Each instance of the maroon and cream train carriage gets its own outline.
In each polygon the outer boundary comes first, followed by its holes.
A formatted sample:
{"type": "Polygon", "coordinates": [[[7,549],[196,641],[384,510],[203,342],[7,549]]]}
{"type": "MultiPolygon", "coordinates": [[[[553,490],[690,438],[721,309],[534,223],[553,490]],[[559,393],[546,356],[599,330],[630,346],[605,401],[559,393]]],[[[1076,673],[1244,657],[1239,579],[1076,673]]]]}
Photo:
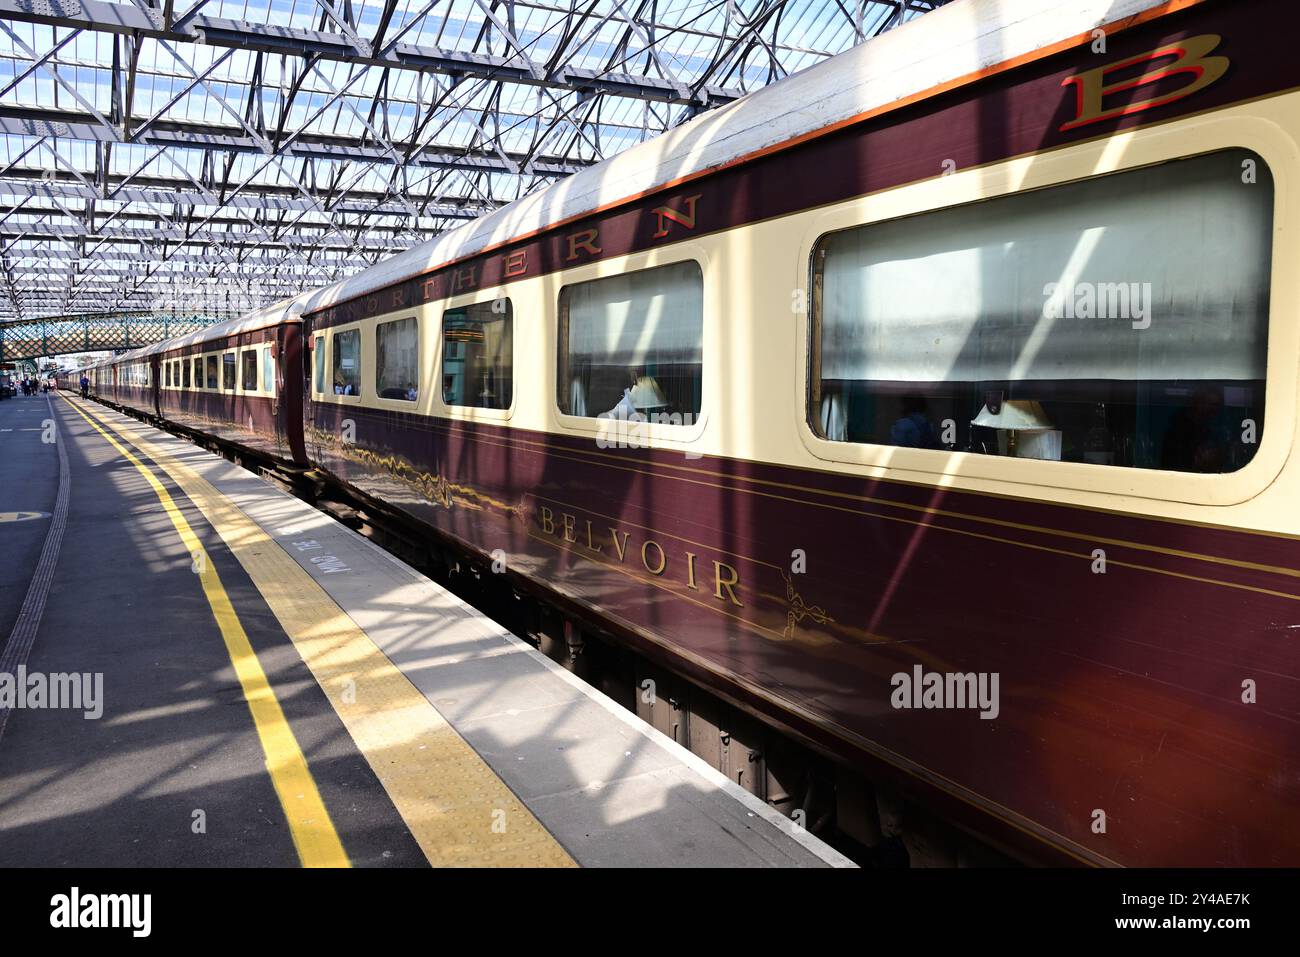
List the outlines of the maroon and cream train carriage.
{"type": "Polygon", "coordinates": [[[219,323],[201,331],[129,352],[114,359],[114,403],[147,416],[155,416],[194,432],[205,434],[271,459],[302,466],[307,464],[303,441],[302,371],[303,365],[299,300],[290,300],[238,319],[219,323]]]}
{"type": "MultiPolygon", "coordinates": [[[[55,376],[56,387],[61,391],[72,393],[80,393],[80,380],[84,376],[88,383],[88,391],[91,396],[100,396],[100,382],[112,384],[111,359],[100,359],[85,366],[71,369],[60,369],[55,376]]],[[[104,397],[111,397],[106,387],[104,393],[104,397]]]]}
{"type": "MultiPolygon", "coordinates": [[[[391,505],[487,563],[494,554],[523,583],[882,787],[902,793],[1021,853],[1106,865],[1300,865],[1300,523],[1297,445],[1300,333],[1300,70],[1291,52],[1296,14],[1289,0],[967,0],[949,6],[304,299],[305,457],[355,490],[391,505]]],[[[244,412],[217,392],[201,414],[238,429],[244,412]]],[[[874,823],[842,788],[866,839],[874,823]]]]}

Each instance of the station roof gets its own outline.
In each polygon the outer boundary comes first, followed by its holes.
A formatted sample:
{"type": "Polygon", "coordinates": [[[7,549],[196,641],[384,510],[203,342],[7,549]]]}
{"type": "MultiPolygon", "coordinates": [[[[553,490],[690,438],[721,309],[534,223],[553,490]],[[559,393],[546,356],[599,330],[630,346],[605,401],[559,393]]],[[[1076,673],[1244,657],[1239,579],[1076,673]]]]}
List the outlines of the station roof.
{"type": "Polygon", "coordinates": [[[128,308],[194,309],[240,314],[351,275],[389,255],[431,238],[922,14],[945,0],[99,0],[0,0],[0,319],[128,308]]]}

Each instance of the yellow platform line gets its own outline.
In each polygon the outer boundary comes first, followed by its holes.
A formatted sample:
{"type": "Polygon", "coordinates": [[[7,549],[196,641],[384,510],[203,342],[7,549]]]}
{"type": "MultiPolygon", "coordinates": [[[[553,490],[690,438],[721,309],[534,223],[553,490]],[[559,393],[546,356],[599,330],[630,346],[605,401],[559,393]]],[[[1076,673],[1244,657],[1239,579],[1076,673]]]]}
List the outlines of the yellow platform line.
{"type": "Polygon", "coordinates": [[[264,753],[266,767],[286,817],[299,859],[305,867],[349,867],[349,862],[306,761],[209,555],[166,489],[149,468],[75,405],[71,406],[146,478],[195,564],[204,594],[215,618],[253,720],[264,753]]]}
{"type": "Polygon", "coordinates": [[[244,568],[321,687],[430,863],[439,866],[576,866],[564,849],[426,698],[299,564],[253,520],[196,472],[153,443],[102,418],[102,422],[156,462],[206,517],[244,568]]]}

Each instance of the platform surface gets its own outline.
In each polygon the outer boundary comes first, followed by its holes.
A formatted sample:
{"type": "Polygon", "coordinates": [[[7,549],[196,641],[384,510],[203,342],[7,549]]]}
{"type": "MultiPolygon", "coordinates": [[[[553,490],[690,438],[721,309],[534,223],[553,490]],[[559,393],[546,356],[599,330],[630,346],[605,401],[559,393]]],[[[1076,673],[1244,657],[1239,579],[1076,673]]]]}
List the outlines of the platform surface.
{"type": "Polygon", "coordinates": [[[9,707],[0,733],[0,866],[102,865],[393,866],[837,866],[846,859],[444,589],[324,514],[258,476],[194,445],[97,404],[66,396],[37,396],[0,402],[0,638],[11,674],[21,656],[26,675],[84,676],[89,698],[99,674],[101,717],[86,718],[86,708],[9,707]],[[42,583],[48,593],[25,650],[15,639],[42,583]],[[67,483],[64,521],[58,522],[60,469],[67,483]]]}

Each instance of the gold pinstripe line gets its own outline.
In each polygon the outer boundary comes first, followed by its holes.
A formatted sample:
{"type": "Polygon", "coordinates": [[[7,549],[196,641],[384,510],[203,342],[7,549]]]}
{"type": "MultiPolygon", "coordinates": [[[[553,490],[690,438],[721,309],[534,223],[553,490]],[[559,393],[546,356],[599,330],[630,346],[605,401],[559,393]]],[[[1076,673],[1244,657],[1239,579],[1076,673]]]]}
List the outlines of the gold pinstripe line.
{"type": "MultiPolygon", "coordinates": [[[[818,489],[815,494],[829,497],[1006,528],[1137,550],[1291,577],[1300,578],[1300,569],[1251,562],[1120,539],[1018,522],[845,492],[818,489]]],[[[638,468],[625,464],[620,456],[608,453],[557,450],[542,442],[524,439],[501,442],[474,435],[469,430],[447,428],[471,441],[500,448],[527,447],[547,456],[593,466],[591,459],[602,459],[601,466],[653,477],[667,478],[721,490],[766,497],[795,504],[824,508],[834,508],[828,504],[801,498],[768,493],[734,484],[720,484],[680,475],[665,475],[653,469],[638,468]]],[[[1290,536],[1253,530],[1185,522],[1161,517],[1099,510],[1116,517],[1155,521],[1227,532],[1293,540],[1290,536]]],[[[957,489],[955,493],[984,495],[1005,501],[1024,502],[1083,511],[1100,511],[1082,506],[1067,505],[957,489]]],[[[805,486],[752,477],[728,477],[732,483],[744,483],[798,491],[805,490],[805,486]]],[[[714,478],[724,478],[716,473],[691,467],[664,464],[662,469],[714,478]]],[[[850,478],[863,478],[855,473],[844,473],[813,469],[816,473],[850,478]]],[[[901,484],[919,488],[944,491],[943,486],[901,484]]],[[[855,514],[871,517],[873,513],[839,509],[855,514]]],[[[909,522],[927,527],[946,528],[922,522],[909,522]]],[[[544,433],[561,438],[573,438],[567,434],[544,433]]],[[[1005,539],[1010,544],[1030,546],[1012,539],[1005,539]]],[[[1203,579],[1206,583],[1229,584],[1212,579],[1203,579]]],[[[431,428],[420,431],[435,431],[431,428]]]]}
{"type": "MultiPolygon", "coordinates": [[[[1241,561],[1111,538],[1042,527],[869,497],[830,491],[819,491],[818,494],[936,516],[978,522],[1004,528],[1033,532],[1101,545],[1117,546],[1147,552],[1300,578],[1300,570],[1241,561]]],[[[1091,555],[1034,543],[921,521],[735,486],[718,484],[681,476],[667,476],[672,480],[812,507],[841,512],[863,518],[871,518],[972,537],[1023,548],[1073,557],[1092,559],[1091,555]]],[[[1109,558],[1106,564],[1217,586],[1249,591],[1300,601],[1300,595],[1109,558]]],[[[702,546],[759,565],[775,567],[770,563],[733,550],[712,546],[702,546]]],[[[612,464],[602,466],[654,477],[656,473],[642,469],[612,464]]],[[[790,484],[740,478],[736,480],[787,488],[798,488],[790,484]]],[[[561,454],[551,450],[547,455],[591,465],[581,458],[561,454]]],[[[631,525],[668,537],[689,541],[679,536],[626,522],[631,525]]],[[[470,440],[500,447],[510,447],[509,443],[486,441],[470,436],[470,440]]],[[[533,495],[536,499],[559,502],[540,495],[533,495]]],[[[704,470],[687,470],[708,475],[704,470]]]]}

